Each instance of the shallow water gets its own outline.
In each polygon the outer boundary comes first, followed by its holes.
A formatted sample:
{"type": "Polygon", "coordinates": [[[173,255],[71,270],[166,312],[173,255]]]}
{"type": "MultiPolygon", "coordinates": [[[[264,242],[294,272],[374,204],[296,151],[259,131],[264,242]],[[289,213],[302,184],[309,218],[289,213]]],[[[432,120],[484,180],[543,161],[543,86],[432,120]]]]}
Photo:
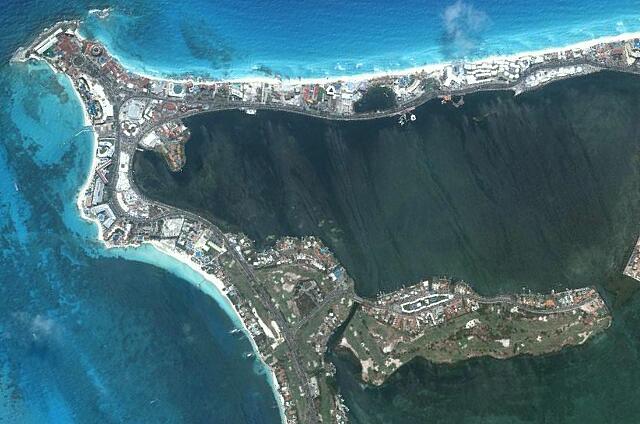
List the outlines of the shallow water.
{"type": "Polygon", "coordinates": [[[0,89],[2,93],[0,160],[0,361],[0,422],[14,423],[219,422],[279,423],[279,413],[263,365],[243,357],[252,347],[247,339],[229,333],[239,325],[215,299],[192,286],[202,279],[179,264],[148,248],[138,252],[107,252],[96,241],[96,227],[81,220],[75,205],[75,196],[88,171],[92,152],[91,134],[83,130],[81,109],[67,80],[41,65],[11,65],[0,64],[0,89]],[[153,262],[166,270],[137,261],[153,262]]]}
{"type": "Polygon", "coordinates": [[[192,0],[188,2],[136,0],[124,2],[108,2],[114,10],[108,19],[88,18],[84,32],[102,39],[131,68],[154,74],[191,74],[218,77],[241,77],[249,75],[279,75],[292,78],[353,74],[382,70],[399,69],[462,58],[512,53],[565,45],[601,36],[640,30],[639,2],[635,0],[586,1],[566,0],[550,2],[474,0],[439,1],[427,0],[404,2],[373,0],[340,1],[336,0],[312,1],[277,0],[266,2],[239,0],[213,3],[205,0],[192,0]]]}
{"type": "MultiPolygon", "coordinates": [[[[78,219],[74,197],[90,162],[89,134],[75,135],[82,127],[79,109],[63,80],[55,80],[47,69],[5,66],[12,51],[44,26],[63,18],[85,18],[90,8],[113,6],[110,19],[87,18],[86,32],[97,35],[132,68],[163,74],[204,74],[217,77],[253,75],[320,76],[399,68],[452,59],[541,48],[639,29],[638,1],[586,2],[424,2],[412,3],[372,1],[299,3],[286,0],[264,4],[240,0],[227,3],[147,1],[72,2],[12,1],[3,4],[0,57],[1,126],[0,165],[0,305],[0,422],[211,422],[276,422],[274,400],[260,367],[240,357],[250,344],[227,335],[234,323],[218,304],[174,274],[198,283],[191,271],[148,251],[124,256],[164,265],[173,275],[149,265],[110,257],[93,241],[96,229],[78,219]]],[[[554,198],[542,199],[536,183],[514,177],[504,183],[520,182],[525,189],[507,194],[531,210],[552,204],[547,214],[524,216],[541,224],[538,233],[517,231],[519,226],[483,229],[472,218],[479,211],[462,211],[463,197],[454,197],[462,222],[476,224],[475,242],[460,241],[470,254],[452,248],[406,264],[396,261],[388,271],[376,262],[363,268],[371,291],[398,283],[397,275],[412,279],[426,269],[470,278],[483,290],[518,289],[524,281],[533,287],[597,283],[613,289],[604,293],[615,308],[613,330],[586,346],[543,358],[502,361],[480,359],[451,368],[418,363],[402,369],[383,389],[362,388],[345,361],[338,360],[340,385],[356,422],[637,422],[638,307],[635,284],[617,274],[635,236],[637,211],[636,156],[622,133],[589,135],[589,128],[563,127],[562,112],[551,106],[545,122],[558,122],[561,128],[540,126],[547,135],[551,168],[537,162],[537,171],[550,171],[549,182],[564,183],[563,175],[595,168],[591,179],[552,186],[575,194],[576,216],[562,217],[570,202],[555,206],[554,198]],[[568,152],[574,162],[563,161],[564,152],[549,130],[585,132],[592,148],[595,138],[607,139],[623,150],[583,150],[585,160],[579,160],[580,143],[568,152]],[[531,250],[529,243],[504,244],[513,230],[522,241],[534,234],[546,242],[531,250]],[[500,259],[514,253],[520,255],[521,264],[500,259]],[[565,231],[550,231],[556,225],[569,225],[565,231]]],[[[484,171],[488,173],[498,151],[489,145],[446,147],[442,143],[426,146],[417,158],[434,161],[447,176],[449,166],[462,173],[465,150],[477,155],[485,151],[484,171]],[[449,157],[431,156],[435,151],[451,153],[449,157]]],[[[437,110],[437,116],[453,120],[451,137],[505,132],[494,119],[494,128],[477,128],[457,116],[437,110]]],[[[588,125],[604,118],[591,103],[600,100],[597,87],[578,103],[588,125]]],[[[606,119],[629,121],[636,104],[617,110],[615,101],[606,119]]],[[[540,144],[528,152],[508,152],[528,172],[528,157],[537,155],[540,144]]],[[[379,139],[381,165],[396,151],[390,140],[379,139]]],[[[298,220],[277,222],[267,219],[264,223],[295,231],[298,220]]],[[[482,210],[510,219],[514,212],[486,207],[482,210]]],[[[388,204],[411,211],[414,204],[397,200],[388,204]]],[[[487,188],[501,187],[498,167],[487,188]]],[[[491,107],[502,114],[508,112],[498,99],[491,107]]],[[[419,125],[438,125],[421,116],[419,125]]],[[[455,228],[453,219],[437,231],[455,228]]],[[[409,143],[421,143],[415,133],[409,143]]]]}

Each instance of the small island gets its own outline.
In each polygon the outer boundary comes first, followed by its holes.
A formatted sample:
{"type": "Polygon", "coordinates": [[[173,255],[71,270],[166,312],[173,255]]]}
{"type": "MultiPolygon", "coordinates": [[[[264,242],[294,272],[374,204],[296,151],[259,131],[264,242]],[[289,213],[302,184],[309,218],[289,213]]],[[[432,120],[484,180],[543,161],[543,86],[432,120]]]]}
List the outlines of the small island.
{"type": "MultiPolygon", "coordinates": [[[[312,80],[282,80],[270,77],[243,81],[217,81],[191,77],[180,81],[154,79],[127,71],[98,41],[84,39],[77,31],[80,22],[61,22],[40,34],[32,44],[15,52],[14,62],[41,60],[70,78],[86,110],[86,125],[95,132],[95,153],[90,174],[77,202],[84,217],[94,221],[100,229],[99,237],[108,247],[133,246],[148,243],[190,265],[223,294],[243,324],[259,356],[272,372],[282,408],[282,420],[290,423],[347,422],[347,409],[333,382],[335,367],[325,358],[332,335],[342,332],[337,345],[352,352],[361,363],[363,381],[381,385],[390,374],[418,355],[434,362],[454,362],[485,355],[501,358],[552,353],[566,346],[581,344],[610,326],[612,317],[596,289],[588,287],[543,295],[529,293],[482,297],[466,284],[439,277],[372,299],[359,298],[349,273],[322,241],[313,237],[280,239],[267,250],[257,249],[253,241],[241,233],[226,232],[199,215],[146,198],[137,188],[131,171],[136,150],[152,150],[163,156],[171,172],[185,167],[185,145],[191,135],[181,119],[208,111],[239,109],[254,115],[258,110],[273,109],[330,119],[360,120],[397,115],[399,125],[409,125],[417,118],[411,113],[416,106],[435,98],[461,108],[464,94],[484,90],[511,90],[518,93],[540,87],[554,80],[610,69],[639,74],[640,40],[621,38],[593,42],[554,51],[458,64],[432,65],[402,73],[312,80]]],[[[626,272],[637,279],[638,249],[635,249],[626,272]]]]}

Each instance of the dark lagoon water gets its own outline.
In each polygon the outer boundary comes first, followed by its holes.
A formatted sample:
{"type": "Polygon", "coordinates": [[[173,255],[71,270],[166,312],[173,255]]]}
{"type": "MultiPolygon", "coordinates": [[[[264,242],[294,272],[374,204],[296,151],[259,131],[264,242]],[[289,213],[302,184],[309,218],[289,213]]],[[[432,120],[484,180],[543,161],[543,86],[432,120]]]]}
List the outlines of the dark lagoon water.
{"type": "Polygon", "coordinates": [[[433,365],[419,358],[401,369],[380,389],[360,383],[359,370],[348,355],[333,352],[339,384],[356,423],[421,422],[509,423],[520,422],[640,422],[638,359],[640,350],[638,283],[620,274],[638,233],[640,205],[639,145],[640,78],[626,74],[603,73],[552,84],[541,90],[515,97],[506,91],[468,95],[461,109],[433,102],[416,109],[417,122],[401,129],[393,118],[364,122],[334,122],[285,113],[260,111],[255,117],[238,112],[209,113],[186,120],[194,134],[187,145],[187,165],[181,173],[169,174],[162,160],[150,152],[136,155],[136,180],[150,196],[207,214],[228,226],[241,229],[265,243],[282,234],[317,234],[328,242],[356,279],[357,291],[367,295],[441,272],[467,279],[484,293],[519,291],[523,285],[538,290],[596,284],[613,309],[613,328],[582,346],[544,357],[521,357],[505,361],[483,358],[456,365],[433,365]]]}
{"type": "Polygon", "coordinates": [[[364,122],[335,122],[278,112],[260,112],[255,117],[236,112],[204,114],[186,120],[194,133],[187,146],[187,167],[177,175],[168,173],[162,161],[149,152],[138,157],[135,178],[146,192],[159,199],[207,213],[247,232],[251,236],[267,243],[271,236],[317,234],[329,243],[356,279],[358,292],[369,295],[435,274],[447,274],[472,281],[481,291],[518,290],[525,284],[533,289],[605,283],[610,274],[618,274],[638,233],[640,170],[638,163],[638,122],[640,79],[629,75],[607,73],[559,83],[516,98],[509,92],[468,95],[461,110],[435,101],[416,109],[417,122],[401,128],[393,118],[364,122]]]}
{"type": "MultiPolygon", "coordinates": [[[[8,0],[0,12],[0,129],[0,423],[221,422],[277,422],[273,396],[260,365],[242,359],[250,344],[227,333],[236,326],[225,307],[193,287],[200,279],[187,269],[150,250],[107,253],[95,241],[95,228],[77,218],[75,195],[86,174],[91,154],[89,134],[83,132],[80,110],[67,82],[39,66],[8,66],[10,54],[43,27],[63,18],[87,18],[85,29],[109,44],[130,66],[160,74],[192,72],[217,76],[255,74],[322,75],[401,67],[439,60],[547,47],[638,28],[637,1],[593,2],[432,2],[309,2],[220,2],[8,0]],[[109,20],[86,16],[89,8],[114,7],[109,20]],[[446,20],[447,9],[459,18],[446,20]]],[[[192,201],[232,224],[261,238],[280,233],[324,232],[358,278],[358,289],[365,294],[421,277],[423,272],[445,272],[470,279],[485,292],[517,289],[524,283],[537,288],[598,283],[614,308],[614,328],[584,347],[547,357],[501,361],[481,359],[450,367],[417,361],[399,371],[383,388],[362,387],[348,358],[336,357],[339,382],[356,423],[416,422],[638,422],[638,310],[635,283],[618,275],[635,236],[638,215],[635,134],[637,82],[611,77],[570,83],[513,100],[507,93],[473,96],[459,112],[432,104],[421,108],[417,124],[400,132],[392,121],[375,121],[368,130],[281,114],[250,116],[232,113],[203,118],[200,144],[194,139],[189,148],[191,165],[198,146],[206,152],[205,135],[219,130],[217,152],[229,161],[201,160],[207,171],[169,179],[151,157],[143,167],[157,170],[167,186],[204,184],[195,174],[208,175],[210,188],[203,197],[217,196],[223,207],[209,209],[212,200],[192,201]],[[237,135],[253,126],[262,131],[268,143],[261,147],[256,134],[237,135]],[[407,252],[409,243],[424,244],[417,252],[407,252]],[[261,154],[248,161],[252,149],[261,154]]]]}

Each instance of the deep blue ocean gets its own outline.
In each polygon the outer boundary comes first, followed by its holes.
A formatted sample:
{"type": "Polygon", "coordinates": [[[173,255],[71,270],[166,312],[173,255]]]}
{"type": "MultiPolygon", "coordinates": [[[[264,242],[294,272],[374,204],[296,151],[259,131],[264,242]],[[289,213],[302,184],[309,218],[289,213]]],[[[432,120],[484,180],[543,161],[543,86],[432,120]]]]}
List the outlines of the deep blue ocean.
{"type": "Polygon", "coordinates": [[[600,36],[640,30],[640,2],[615,0],[604,2],[578,0],[549,2],[513,1],[443,2],[439,1],[383,2],[378,0],[297,2],[292,0],[208,2],[204,0],[176,1],[7,1],[0,10],[0,130],[0,370],[0,423],[159,423],[273,423],[279,420],[273,393],[262,365],[243,356],[252,348],[246,339],[229,334],[237,326],[225,305],[196,287],[201,282],[195,273],[152,250],[107,252],[95,241],[96,229],[78,217],[74,200],[91,162],[91,135],[83,129],[81,110],[66,79],[39,65],[8,65],[12,52],[41,29],[63,18],[87,19],[82,31],[103,41],[129,66],[149,73],[209,75],[215,77],[274,74],[297,77],[345,74],[405,67],[445,60],[550,47],[600,36]],[[107,19],[99,19],[87,11],[108,6],[113,10],[107,19]]]}

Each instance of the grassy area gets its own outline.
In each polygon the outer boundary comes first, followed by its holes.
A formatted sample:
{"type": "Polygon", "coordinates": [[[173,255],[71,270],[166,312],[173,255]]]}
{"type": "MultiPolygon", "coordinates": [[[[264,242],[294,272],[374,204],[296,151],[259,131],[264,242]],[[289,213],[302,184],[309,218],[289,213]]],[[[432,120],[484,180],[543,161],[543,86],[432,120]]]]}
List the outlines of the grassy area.
{"type": "Polygon", "coordinates": [[[498,358],[506,358],[520,354],[538,355],[558,351],[564,346],[581,344],[590,336],[603,330],[609,326],[611,321],[610,315],[596,318],[580,311],[541,316],[524,314],[517,312],[511,313],[508,309],[497,306],[485,306],[476,311],[455,318],[440,326],[426,328],[422,334],[414,336],[390,326],[381,323],[361,310],[356,313],[345,332],[343,346],[350,348],[358,358],[363,367],[362,378],[379,385],[400,366],[416,356],[420,356],[437,363],[458,361],[479,356],[490,356],[498,358]]]}
{"type": "Polygon", "coordinates": [[[228,255],[226,255],[221,262],[228,277],[228,281],[235,286],[241,298],[246,300],[250,300],[253,308],[255,308],[258,314],[265,322],[268,326],[272,325],[266,320],[271,316],[263,306],[260,298],[259,298],[251,287],[252,283],[241,268],[241,267],[233,258],[228,255]]]}
{"type": "Polygon", "coordinates": [[[291,400],[296,407],[297,411],[307,410],[307,404],[309,400],[303,396],[302,392],[300,391],[301,383],[293,369],[291,363],[288,358],[288,349],[285,344],[281,344],[274,352],[274,356],[280,364],[284,366],[286,377],[289,387],[292,399],[291,400]]]}
{"type": "MultiPolygon", "coordinates": [[[[293,241],[283,240],[278,251],[255,252],[253,244],[241,238],[242,252],[253,265],[256,278],[261,287],[268,292],[276,307],[288,323],[288,332],[297,336],[292,346],[282,343],[272,350],[265,346],[264,353],[277,374],[284,371],[287,388],[283,392],[285,404],[296,409],[300,420],[304,421],[305,417],[300,415],[299,411],[306,411],[312,401],[325,422],[331,422],[333,417],[335,388],[332,384],[333,375],[324,357],[328,340],[335,330],[348,316],[352,304],[349,295],[353,290],[353,281],[343,272],[335,271],[335,260],[322,251],[323,247],[313,240],[293,241]],[[305,395],[305,388],[292,367],[291,353],[296,355],[305,374],[304,384],[310,384],[311,392],[315,394],[315,386],[320,394],[312,399],[305,395]],[[303,319],[305,324],[298,328],[303,319]],[[326,304],[328,298],[333,299],[326,304]]],[[[250,281],[235,260],[229,254],[220,258],[228,279],[235,287],[240,298],[249,300],[266,325],[275,331],[270,321],[272,317],[262,306],[251,285],[255,284],[250,281]]],[[[267,340],[267,345],[273,341],[267,340]]]]}
{"type": "Polygon", "coordinates": [[[282,310],[290,325],[295,325],[316,306],[318,293],[324,294],[331,289],[332,283],[325,274],[309,266],[301,264],[288,264],[256,269],[256,275],[271,295],[278,307],[282,310]],[[304,286],[314,286],[318,289],[304,290],[304,286]]]}
{"type": "Polygon", "coordinates": [[[329,375],[324,356],[328,339],[338,326],[348,317],[352,303],[344,298],[336,300],[333,304],[325,306],[301,327],[297,335],[296,345],[299,346],[301,360],[306,368],[306,372],[317,379],[320,395],[316,400],[319,411],[325,422],[331,422],[331,410],[335,408],[334,403],[335,386],[332,382],[333,376],[329,375]],[[316,346],[321,346],[320,354],[316,350],[316,346]]]}

